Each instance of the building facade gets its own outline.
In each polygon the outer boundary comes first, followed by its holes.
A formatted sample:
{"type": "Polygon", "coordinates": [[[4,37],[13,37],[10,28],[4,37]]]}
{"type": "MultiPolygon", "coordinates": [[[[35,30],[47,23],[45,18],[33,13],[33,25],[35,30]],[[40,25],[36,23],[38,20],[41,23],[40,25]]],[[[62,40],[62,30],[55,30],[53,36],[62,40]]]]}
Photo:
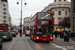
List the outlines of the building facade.
{"type": "Polygon", "coordinates": [[[70,27],[72,31],[75,31],[75,0],[71,0],[71,16],[70,20],[71,18],[70,23],[71,23],[70,26],[72,27],[70,27]]]}
{"type": "Polygon", "coordinates": [[[11,20],[9,17],[9,13],[8,2],[7,0],[0,0],[0,23],[5,23],[10,24],[11,20]]]}
{"type": "Polygon", "coordinates": [[[2,23],[2,1],[0,0],[0,23],[2,23]]]}
{"type": "Polygon", "coordinates": [[[54,0],[54,2],[45,7],[42,11],[51,12],[53,13],[54,23],[54,30],[61,31],[64,29],[62,26],[59,26],[60,21],[61,23],[62,18],[66,17],[70,17],[70,15],[71,3],[66,0],[54,0]]]}
{"type": "Polygon", "coordinates": [[[30,27],[30,19],[32,18],[28,17],[25,17],[23,21],[23,25],[29,25],[30,27]]]}

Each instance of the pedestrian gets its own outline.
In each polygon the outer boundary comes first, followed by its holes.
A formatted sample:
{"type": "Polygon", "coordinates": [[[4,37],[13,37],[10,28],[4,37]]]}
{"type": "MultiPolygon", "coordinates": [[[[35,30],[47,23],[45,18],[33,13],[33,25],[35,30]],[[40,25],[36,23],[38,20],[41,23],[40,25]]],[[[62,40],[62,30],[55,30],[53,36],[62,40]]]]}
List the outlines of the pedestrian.
{"type": "Polygon", "coordinates": [[[69,35],[68,31],[64,30],[63,34],[64,32],[64,41],[69,41],[69,35]]]}
{"type": "Polygon", "coordinates": [[[60,34],[60,38],[62,39],[64,35],[63,36],[63,31],[61,31],[60,34]]]}
{"type": "Polygon", "coordinates": [[[60,34],[60,33],[58,30],[57,35],[58,38],[60,34]]]}
{"type": "Polygon", "coordinates": [[[71,31],[69,29],[68,34],[68,36],[71,37],[71,31]]]}
{"type": "Polygon", "coordinates": [[[55,33],[55,38],[57,38],[57,31],[55,31],[55,32],[54,35],[55,33]]]}
{"type": "Polygon", "coordinates": [[[71,33],[71,40],[73,40],[74,36],[74,35],[75,34],[73,30],[71,33]]]}

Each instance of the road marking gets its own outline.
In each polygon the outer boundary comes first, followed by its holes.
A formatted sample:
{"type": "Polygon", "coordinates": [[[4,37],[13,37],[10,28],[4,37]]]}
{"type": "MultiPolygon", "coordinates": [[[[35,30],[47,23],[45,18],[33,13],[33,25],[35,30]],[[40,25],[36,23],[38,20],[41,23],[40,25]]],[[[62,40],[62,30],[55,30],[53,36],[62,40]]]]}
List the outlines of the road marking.
{"type": "Polygon", "coordinates": [[[51,44],[58,48],[60,48],[64,50],[68,50],[66,48],[59,46],[53,43],[49,43],[51,44]]]}

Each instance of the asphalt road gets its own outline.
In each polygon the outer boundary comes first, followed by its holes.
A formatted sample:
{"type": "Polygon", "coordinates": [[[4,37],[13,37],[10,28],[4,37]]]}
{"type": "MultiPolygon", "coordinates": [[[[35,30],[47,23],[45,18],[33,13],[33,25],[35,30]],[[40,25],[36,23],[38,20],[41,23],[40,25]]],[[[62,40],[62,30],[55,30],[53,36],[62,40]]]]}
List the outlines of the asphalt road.
{"type": "MultiPolygon", "coordinates": [[[[26,38],[28,42],[31,46],[33,49],[34,50],[75,50],[75,45],[70,43],[61,41],[59,39],[59,41],[55,39],[53,40],[55,41],[45,42],[41,41],[43,42],[34,42],[34,41],[29,38],[31,37],[26,37],[26,38]],[[67,48],[69,49],[66,49],[67,48]]],[[[13,44],[13,41],[17,38],[15,37],[14,36],[12,41],[5,41],[3,42],[3,46],[2,50],[7,50],[11,44],[12,42],[13,44]]]]}
{"type": "Polygon", "coordinates": [[[55,41],[47,42],[34,42],[34,41],[29,38],[31,37],[26,37],[26,38],[34,50],[71,50],[75,50],[75,45],[73,44],[71,44],[67,42],[59,41],[55,39],[53,40],[55,41]],[[69,49],[67,49],[67,48],[68,48],[69,49]]]}
{"type": "Polygon", "coordinates": [[[7,40],[3,41],[3,45],[1,50],[7,50],[11,44],[15,39],[17,37],[13,37],[12,41],[5,41],[7,40]]]}

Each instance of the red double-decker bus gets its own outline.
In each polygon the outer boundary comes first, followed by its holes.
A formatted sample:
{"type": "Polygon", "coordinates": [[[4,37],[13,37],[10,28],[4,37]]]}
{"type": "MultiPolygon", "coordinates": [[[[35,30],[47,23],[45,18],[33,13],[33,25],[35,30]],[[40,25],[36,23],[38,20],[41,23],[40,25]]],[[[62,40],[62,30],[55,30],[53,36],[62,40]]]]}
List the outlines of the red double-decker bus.
{"type": "Polygon", "coordinates": [[[29,30],[29,25],[24,25],[23,28],[23,34],[26,34],[26,30],[29,30]]]}
{"type": "Polygon", "coordinates": [[[9,25],[7,23],[4,23],[0,24],[0,30],[9,31],[9,25]]]}
{"type": "Polygon", "coordinates": [[[14,30],[14,27],[10,27],[10,30],[14,30]]]}
{"type": "Polygon", "coordinates": [[[53,13],[49,12],[38,12],[31,18],[30,27],[31,25],[30,31],[31,29],[30,34],[30,38],[34,40],[35,41],[53,41],[53,13]]]}

